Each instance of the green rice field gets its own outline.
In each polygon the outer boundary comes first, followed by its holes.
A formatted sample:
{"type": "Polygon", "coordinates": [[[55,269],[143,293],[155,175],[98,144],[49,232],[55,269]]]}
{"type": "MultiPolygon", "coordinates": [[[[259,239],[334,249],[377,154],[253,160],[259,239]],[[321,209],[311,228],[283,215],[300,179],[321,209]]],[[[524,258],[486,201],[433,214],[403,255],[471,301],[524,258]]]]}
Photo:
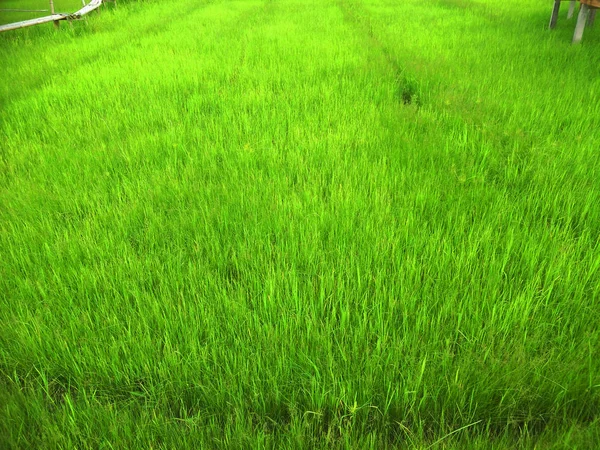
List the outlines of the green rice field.
{"type": "Polygon", "coordinates": [[[565,2],[555,31],[548,31],[552,0],[120,0],[56,30],[51,23],[0,34],[0,449],[599,449],[600,438],[600,26],[587,28],[581,45],[571,46],[574,20],[567,20],[565,2]]]}

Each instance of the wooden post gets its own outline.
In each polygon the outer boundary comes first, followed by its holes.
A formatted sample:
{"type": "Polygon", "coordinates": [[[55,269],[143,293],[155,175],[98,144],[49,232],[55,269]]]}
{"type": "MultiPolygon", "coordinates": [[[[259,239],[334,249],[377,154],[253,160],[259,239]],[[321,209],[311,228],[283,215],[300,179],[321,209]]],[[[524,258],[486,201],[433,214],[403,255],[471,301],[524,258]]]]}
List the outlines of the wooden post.
{"type": "Polygon", "coordinates": [[[553,30],[556,26],[558,15],[560,8],[560,4],[561,0],[555,0],[555,1],[550,21],[549,28],[553,30]]]}
{"type": "Polygon", "coordinates": [[[590,26],[590,27],[594,25],[597,11],[597,9],[595,8],[591,10],[588,20],[588,26],[590,26]]]}
{"type": "MultiPolygon", "coordinates": [[[[53,16],[55,13],[55,12],[53,0],[49,0],[51,13],[53,16]]],[[[54,26],[55,28],[59,28],[59,21],[54,21],[54,26]]]]}
{"type": "Polygon", "coordinates": [[[590,7],[586,4],[582,3],[578,18],[572,43],[576,44],[581,42],[586,24],[588,18],[590,7]]]}
{"type": "Polygon", "coordinates": [[[569,7],[568,14],[567,18],[570,19],[573,17],[576,4],[576,0],[571,0],[569,7]]]}

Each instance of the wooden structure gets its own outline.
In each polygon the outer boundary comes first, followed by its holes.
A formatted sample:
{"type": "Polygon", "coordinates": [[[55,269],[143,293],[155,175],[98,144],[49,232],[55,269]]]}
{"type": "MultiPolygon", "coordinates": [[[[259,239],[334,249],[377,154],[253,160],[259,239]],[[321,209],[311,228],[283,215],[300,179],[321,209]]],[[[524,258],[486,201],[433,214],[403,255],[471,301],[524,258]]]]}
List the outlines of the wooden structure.
{"type": "MultiPolygon", "coordinates": [[[[577,43],[581,42],[586,25],[593,25],[597,11],[600,7],[600,0],[579,0],[581,5],[572,42],[577,43]]],[[[554,0],[554,5],[550,21],[549,28],[552,29],[556,27],[561,1],[570,1],[568,15],[568,19],[573,17],[577,0],[554,0]]]]}
{"type": "MultiPolygon", "coordinates": [[[[565,0],[555,0],[549,26],[550,29],[555,29],[558,18],[558,14],[560,9],[561,1],[567,1],[565,0]]],[[[568,19],[571,19],[573,16],[577,0],[569,0],[570,2],[568,14],[568,19]]]]}
{"type": "Polygon", "coordinates": [[[597,11],[600,7],[600,0],[581,0],[581,6],[579,14],[573,39],[573,43],[577,43],[581,42],[586,25],[593,25],[597,11]]]}
{"type": "Polygon", "coordinates": [[[106,0],[91,0],[86,6],[84,0],[82,0],[83,6],[81,9],[71,14],[55,13],[54,8],[53,0],[49,0],[51,15],[34,19],[17,22],[4,25],[0,25],[0,32],[12,30],[36,25],[50,22],[54,22],[55,27],[58,27],[59,21],[66,20],[75,20],[80,19],[85,15],[99,8],[106,0]]]}

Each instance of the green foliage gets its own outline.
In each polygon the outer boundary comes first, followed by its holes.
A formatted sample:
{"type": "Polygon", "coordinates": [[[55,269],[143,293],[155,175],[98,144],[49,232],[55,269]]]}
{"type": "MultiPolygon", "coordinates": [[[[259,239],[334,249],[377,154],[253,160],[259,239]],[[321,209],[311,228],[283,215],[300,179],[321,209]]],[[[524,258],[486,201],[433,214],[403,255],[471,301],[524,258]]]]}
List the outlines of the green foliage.
{"type": "Polygon", "coordinates": [[[593,449],[599,440],[600,167],[598,29],[590,29],[580,47],[570,47],[572,24],[563,19],[552,34],[545,29],[551,7],[536,1],[241,0],[237,1],[166,0],[158,2],[123,2],[70,27],[41,26],[0,35],[0,258],[0,448],[424,448],[488,449],[536,448],[593,449]]]}

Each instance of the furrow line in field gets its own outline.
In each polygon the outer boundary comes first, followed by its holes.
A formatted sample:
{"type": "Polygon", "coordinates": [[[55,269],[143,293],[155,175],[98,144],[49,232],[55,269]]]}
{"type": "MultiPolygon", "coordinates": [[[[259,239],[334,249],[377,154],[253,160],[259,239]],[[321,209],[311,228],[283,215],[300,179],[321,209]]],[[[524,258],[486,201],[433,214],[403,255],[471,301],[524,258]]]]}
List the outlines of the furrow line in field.
{"type": "Polygon", "coordinates": [[[408,105],[414,103],[418,106],[422,106],[422,100],[421,96],[417,95],[417,88],[414,82],[410,78],[406,70],[392,54],[390,50],[378,35],[375,34],[369,15],[362,5],[348,0],[338,0],[337,4],[344,16],[344,20],[356,30],[362,36],[365,41],[367,50],[371,54],[371,58],[376,58],[381,60],[382,64],[395,77],[398,88],[398,100],[404,105],[408,105]]]}

